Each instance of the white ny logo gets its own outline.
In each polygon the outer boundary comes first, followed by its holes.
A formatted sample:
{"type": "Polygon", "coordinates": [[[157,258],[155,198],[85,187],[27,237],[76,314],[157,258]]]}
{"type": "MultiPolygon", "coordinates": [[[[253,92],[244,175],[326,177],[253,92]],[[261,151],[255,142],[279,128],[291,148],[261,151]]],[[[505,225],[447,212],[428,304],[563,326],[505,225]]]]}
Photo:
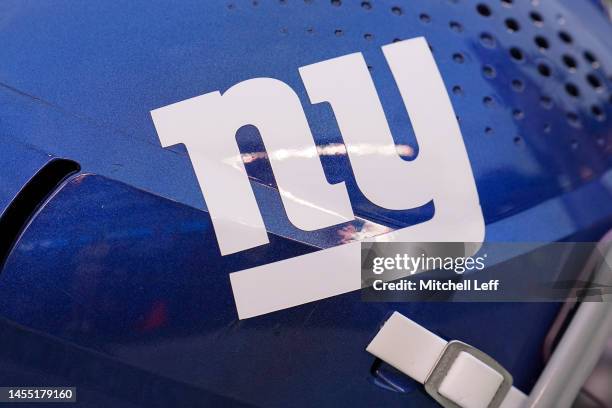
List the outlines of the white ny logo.
{"type": "MultiPolygon", "coordinates": [[[[387,154],[396,148],[373,82],[361,53],[351,54],[298,68],[311,103],[329,102],[333,109],[359,189],[369,201],[383,208],[401,210],[419,207],[433,200],[435,208],[434,218],[422,224],[395,231],[372,239],[404,241],[450,241],[483,242],[484,223],[472,172],[458,124],[441,76],[424,38],[416,38],[381,47],[408,112],[419,146],[418,158],[407,162],[397,154],[387,154]],[[360,154],[366,146],[369,154],[360,154]]],[[[256,126],[262,137],[288,218],[298,228],[311,231],[354,220],[354,215],[344,182],[332,185],[327,182],[307,120],[297,94],[286,83],[270,78],[254,78],[234,85],[224,93],[212,92],[151,111],[163,147],[181,143],[186,145],[212,220],[222,255],[230,254],[268,243],[268,236],[239,151],[235,136],[238,129],[247,124],[256,126]],[[310,153],[292,160],[274,152],[298,151],[310,153]]],[[[257,271],[257,281],[265,280],[264,272],[269,271],[271,280],[284,279],[274,275],[273,264],[231,274],[232,283],[240,314],[240,303],[236,288],[249,273],[257,271]]],[[[320,284],[312,290],[312,294],[288,303],[297,304],[358,288],[352,283],[343,282],[322,295],[320,284]]],[[[266,304],[253,310],[253,293],[247,297],[249,311],[241,313],[241,317],[259,314],[288,306],[264,300],[266,304]]],[[[318,253],[293,258],[304,264],[304,258],[318,253]]]]}

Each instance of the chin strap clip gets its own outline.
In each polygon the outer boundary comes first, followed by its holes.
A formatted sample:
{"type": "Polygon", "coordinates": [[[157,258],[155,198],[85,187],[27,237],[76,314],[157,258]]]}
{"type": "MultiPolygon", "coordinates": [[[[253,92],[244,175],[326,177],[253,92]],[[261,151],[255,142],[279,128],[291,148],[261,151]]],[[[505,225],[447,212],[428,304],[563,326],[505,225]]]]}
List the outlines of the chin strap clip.
{"type": "Polygon", "coordinates": [[[519,408],[525,405],[527,396],[513,386],[511,374],[492,358],[481,351],[467,344],[457,341],[448,342],[399,313],[395,312],[386,322],[375,337],[367,347],[367,351],[424,385],[427,392],[445,408],[519,408]]]}

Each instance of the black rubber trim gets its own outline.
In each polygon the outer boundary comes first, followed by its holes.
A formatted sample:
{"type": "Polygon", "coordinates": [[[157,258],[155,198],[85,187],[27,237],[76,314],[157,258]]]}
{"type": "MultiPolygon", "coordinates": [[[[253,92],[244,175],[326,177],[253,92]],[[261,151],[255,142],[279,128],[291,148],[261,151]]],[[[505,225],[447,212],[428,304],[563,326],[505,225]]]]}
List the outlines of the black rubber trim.
{"type": "Polygon", "coordinates": [[[78,163],[65,159],[54,159],[38,171],[22,189],[10,204],[0,218],[0,273],[10,252],[15,244],[21,233],[37,210],[45,201],[60,185],[69,176],[80,171],[80,167],[78,163]]]}

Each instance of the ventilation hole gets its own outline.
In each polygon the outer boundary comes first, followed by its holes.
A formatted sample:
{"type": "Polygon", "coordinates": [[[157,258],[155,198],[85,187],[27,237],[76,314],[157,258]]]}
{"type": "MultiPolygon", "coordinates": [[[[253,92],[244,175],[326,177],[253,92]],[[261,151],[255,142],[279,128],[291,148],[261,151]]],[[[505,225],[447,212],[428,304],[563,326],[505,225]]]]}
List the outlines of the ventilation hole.
{"type": "Polygon", "coordinates": [[[374,40],[373,39],[373,35],[371,33],[368,33],[364,34],[364,39],[368,41],[374,40]]]}
{"type": "Polygon", "coordinates": [[[372,67],[374,66],[368,65],[367,66],[367,67],[369,71],[373,71],[374,68],[372,67]]]}
{"type": "Polygon", "coordinates": [[[231,3],[227,5],[227,7],[230,11],[231,10],[235,9],[235,5],[231,3]]]}
{"type": "Polygon", "coordinates": [[[599,61],[598,60],[596,56],[591,52],[587,50],[588,51],[585,51],[583,55],[585,59],[592,67],[596,69],[600,67],[599,61]]]}
{"type": "Polygon", "coordinates": [[[567,44],[571,44],[573,41],[573,40],[572,36],[568,33],[564,31],[560,31],[558,35],[559,35],[559,37],[563,42],[567,44]]]}
{"type": "Polygon", "coordinates": [[[569,95],[576,98],[580,96],[580,92],[578,87],[574,84],[572,83],[568,83],[565,85],[565,89],[568,94],[569,95]]]}
{"type": "Polygon", "coordinates": [[[519,136],[515,136],[513,140],[514,144],[518,146],[522,146],[523,142],[522,138],[519,136]]]}
{"type": "Polygon", "coordinates": [[[460,23],[455,21],[451,21],[449,24],[449,26],[453,31],[458,33],[463,31],[463,27],[460,23]]]}
{"type": "Polygon", "coordinates": [[[543,128],[544,133],[551,133],[552,129],[552,125],[548,123],[546,123],[543,128]]]}
{"type": "Polygon", "coordinates": [[[577,62],[575,58],[570,55],[566,54],[565,53],[562,57],[563,62],[569,70],[573,72],[576,70],[577,66],[577,62]]]}
{"type": "Polygon", "coordinates": [[[402,41],[402,39],[398,38],[394,38],[392,41],[392,43],[396,43],[402,41]]]}
{"type": "Polygon", "coordinates": [[[533,11],[530,13],[530,17],[533,23],[537,26],[542,26],[544,21],[542,15],[535,11],[533,11]]]}
{"type": "Polygon", "coordinates": [[[591,73],[587,75],[587,80],[590,86],[594,88],[594,89],[598,91],[602,91],[603,89],[603,85],[601,81],[595,74],[591,73]]]}
{"type": "Polygon", "coordinates": [[[489,65],[485,65],[483,68],[483,72],[486,78],[495,78],[496,74],[496,73],[495,69],[491,66],[489,65]]]}
{"type": "Polygon", "coordinates": [[[286,34],[288,33],[288,29],[285,27],[284,27],[280,29],[280,31],[282,34],[286,34]]]}
{"type": "Polygon", "coordinates": [[[597,105],[593,105],[591,108],[591,112],[594,117],[599,121],[604,121],[605,119],[605,114],[603,110],[600,106],[597,105]]]}
{"type": "Polygon", "coordinates": [[[393,14],[398,15],[398,16],[403,14],[403,12],[401,8],[397,6],[393,6],[391,10],[393,14]]]}
{"type": "Polygon", "coordinates": [[[423,13],[419,15],[419,20],[424,23],[430,23],[431,21],[431,17],[427,14],[423,13]]]}
{"type": "Polygon", "coordinates": [[[515,32],[519,31],[520,27],[519,23],[514,19],[510,18],[509,18],[505,20],[505,24],[509,32],[515,32]]]}
{"type": "Polygon", "coordinates": [[[525,58],[524,57],[522,50],[516,47],[514,47],[510,49],[510,54],[513,59],[517,61],[521,61],[525,58]]]}
{"type": "Polygon", "coordinates": [[[488,17],[492,14],[491,9],[485,4],[481,3],[476,6],[477,11],[481,16],[488,17]]]}
{"type": "Polygon", "coordinates": [[[341,0],[331,0],[331,4],[334,6],[338,7],[342,5],[341,0]]]}
{"type": "Polygon", "coordinates": [[[310,27],[309,26],[306,30],[308,34],[310,34],[314,33],[314,28],[310,27]]]}
{"type": "Polygon", "coordinates": [[[460,86],[457,85],[452,88],[453,94],[460,96],[463,95],[463,90],[461,86],[460,86]]]}
{"type": "Polygon", "coordinates": [[[549,42],[548,41],[545,37],[541,36],[536,36],[534,40],[536,44],[540,50],[547,50],[550,46],[549,42]]]}
{"type": "Polygon", "coordinates": [[[492,127],[486,127],[484,131],[485,134],[487,135],[491,135],[495,132],[494,131],[492,127]]]}
{"type": "Polygon", "coordinates": [[[524,113],[523,111],[519,109],[515,109],[514,111],[513,109],[513,116],[515,120],[522,120],[524,117],[524,113]]]}
{"type": "Polygon", "coordinates": [[[489,96],[487,96],[483,98],[483,104],[487,107],[493,107],[495,103],[493,98],[489,96]]]}
{"type": "Polygon", "coordinates": [[[343,35],[344,34],[343,30],[339,29],[336,29],[334,32],[335,35],[338,36],[338,37],[343,35]]]}
{"type": "Polygon", "coordinates": [[[553,105],[553,103],[552,98],[546,95],[542,95],[540,98],[540,103],[543,108],[548,110],[552,109],[553,105]]]}
{"type": "Polygon", "coordinates": [[[569,124],[574,127],[579,127],[581,126],[579,117],[577,113],[573,112],[568,112],[566,115],[566,117],[568,121],[569,124]]]}
{"type": "Polygon", "coordinates": [[[496,44],[495,38],[490,34],[488,33],[482,33],[480,36],[480,41],[482,45],[488,48],[495,48],[496,44]]]}
{"type": "Polygon", "coordinates": [[[6,209],[0,218],[0,258],[0,270],[22,230],[27,224],[38,208],[46,199],[49,195],[55,191],[66,178],[80,170],[79,165],[75,162],[63,159],[54,159],[36,173],[17,195],[6,209]]]}
{"type": "Polygon", "coordinates": [[[538,66],[538,71],[540,74],[541,75],[545,77],[550,77],[551,73],[551,68],[547,65],[543,63],[540,63],[538,66]]]}
{"type": "Polygon", "coordinates": [[[523,81],[522,81],[518,79],[514,79],[513,81],[512,79],[512,86],[513,90],[517,92],[521,92],[523,91],[525,86],[524,85],[523,81]]]}
{"type": "Polygon", "coordinates": [[[454,62],[462,64],[463,62],[464,64],[465,59],[464,55],[460,53],[457,53],[453,54],[452,58],[454,62]]]}
{"type": "Polygon", "coordinates": [[[364,1],[361,3],[361,7],[366,10],[371,10],[372,8],[372,4],[368,1],[364,1]]]}
{"type": "Polygon", "coordinates": [[[506,7],[511,7],[513,4],[513,0],[501,0],[501,4],[506,7]]]}
{"type": "Polygon", "coordinates": [[[253,0],[252,3],[253,6],[258,6],[259,4],[260,3],[256,0],[253,0]]]}

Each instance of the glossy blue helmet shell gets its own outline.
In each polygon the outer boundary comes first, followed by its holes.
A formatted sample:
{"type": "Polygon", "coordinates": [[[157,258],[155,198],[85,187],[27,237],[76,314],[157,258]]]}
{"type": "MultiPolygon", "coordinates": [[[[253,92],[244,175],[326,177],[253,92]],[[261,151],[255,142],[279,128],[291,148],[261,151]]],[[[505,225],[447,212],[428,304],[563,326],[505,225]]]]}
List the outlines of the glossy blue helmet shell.
{"type": "MultiPolygon", "coordinates": [[[[464,340],[491,355],[514,375],[515,385],[527,393],[542,369],[541,346],[558,304],[365,304],[355,292],[238,322],[228,278],[229,272],[338,245],[345,238],[335,229],[306,234],[291,225],[282,211],[274,178],[266,158],[247,164],[271,239],[269,246],[221,258],[189,155],[179,146],[162,150],[149,111],[256,77],[277,77],[298,93],[317,144],[343,143],[330,106],[309,104],[297,67],[356,52],[364,54],[396,142],[418,149],[411,124],[380,47],[395,41],[424,36],[430,45],[457,114],[483,208],[487,240],[518,241],[597,240],[612,224],[611,187],[612,143],[612,28],[605,12],[592,1],[528,0],[282,0],[184,1],[180,3],[138,2],[6,1],[0,5],[0,136],[5,150],[0,151],[3,179],[0,214],[27,179],[56,156],[78,162],[82,173],[67,180],[39,209],[17,240],[0,273],[1,362],[12,370],[0,371],[0,383],[77,385],[82,404],[141,406],[247,404],[262,406],[421,406],[432,403],[419,386],[399,377],[390,381],[363,349],[389,313],[396,309],[446,338],[464,340]]],[[[346,181],[356,215],[394,229],[411,225],[434,216],[433,206],[393,212],[373,206],[360,194],[344,155],[321,157],[329,182],[346,181]]],[[[236,135],[244,154],[264,151],[258,131],[247,125],[236,135]]]]}

